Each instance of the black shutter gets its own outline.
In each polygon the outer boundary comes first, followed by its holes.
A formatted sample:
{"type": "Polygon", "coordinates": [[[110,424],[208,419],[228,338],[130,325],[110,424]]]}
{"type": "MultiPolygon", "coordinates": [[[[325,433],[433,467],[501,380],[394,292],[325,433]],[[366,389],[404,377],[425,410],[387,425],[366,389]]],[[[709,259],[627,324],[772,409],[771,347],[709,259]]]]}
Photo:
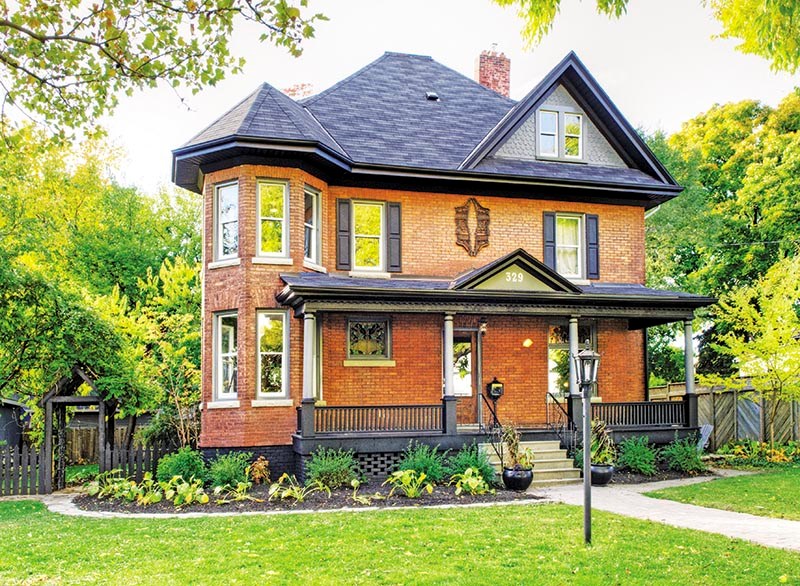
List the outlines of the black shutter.
{"type": "Polygon", "coordinates": [[[587,214],[585,218],[586,226],[586,257],[587,279],[599,279],[599,224],[597,215],[587,214]]]}
{"type": "Polygon", "coordinates": [[[546,213],[544,215],[544,264],[549,268],[556,271],[556,217],[555,213],[546,213]]]}
{"type": "Polygon", "coordinates": [[[387,272],[401,272],[401,208],[400,203],[387,203],[387,272]]]}
{"type": "Polygon", "coordinates": [[[337,199],[336,206],[337,229],[336,252],[336,266],[337,270],[351,270],[351,242],[352,226],[351,228],[352,209],[351,200],[347,199],[337,199]]]}

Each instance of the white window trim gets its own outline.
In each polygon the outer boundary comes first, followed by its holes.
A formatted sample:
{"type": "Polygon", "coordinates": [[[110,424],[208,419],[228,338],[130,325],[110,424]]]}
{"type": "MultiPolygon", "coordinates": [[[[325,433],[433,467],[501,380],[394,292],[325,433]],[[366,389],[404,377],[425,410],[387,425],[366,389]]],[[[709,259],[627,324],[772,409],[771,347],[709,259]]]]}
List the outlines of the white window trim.
{"type": "Polygon", "coordinates": [[[561,113],[561,118],[565,118],[567,115],[578,116],[580,129],[578,134],[567,133],[567,126],[565,121],[563,126],[564,130],[564,139],[562,145],[564,150],[563,155],[565,158],[575,160],[583,160],[583,152],[584,118],[583,114],[576,112],[568,112],[566,111],[561,113]],[[578,155],[568,155],[566,152],[566,141],[567,137],[578,138],[578,155]]]}
{"type": "Polygon", "coordinates": [[[544,108],[539,110],[538,114],[537,141],[537,154],[542,157],[558,158],[560,149],[559,150],[560,123],[560,115],[558,111],[544,108]],[[556,124],[555,133],[542,131],[542,118],[544,114],[555,114],[556,120],[556,124]],[[553,136],[554,138],[555,152],[544,152],[541,147],[540,136],[553,136]]]}
{"type": "Polygon", "coordinates": [[[289,223],[287,219],[289,216],[289,182],[284,180],[268,179],[259,179],[257,182],[256,213],[257,220],[256,233],[256,258],[288,258],[289,254],[289,223]],[[283,194],[284,198],[283,207],[283,217],[281,218],[266,216],[261,215],[261,185],[279,185],[283,187],[283,194]],[[262,220],[280,221],[282,226],[282,234],[281,251],[277,252],[266,252],[261,250],[262,240],[262,220]]]}
{"type": "Polygon", "coordinates": [[[555,254],[556,269],[559,275],[571,280],[581,279],[585,279],[586,272],[585,261],[585,220],[582,214],[557,213],[555,221],[556,222],[555,231],[556,235],[555,254]],[[578,241],[577,245],[565,244],[558,243],[558,223],[559,219],[576,219],[578,222],[578,241]],[[573,274],[562,272],[558,264],[558,254],[559,248],[577,248],[577,261],[578,273],[573,274]]]}
{"type": "Polygon", "coordinates": [[[351,239],[352,261],[352,272],[363,272],[384,273],[386,262],[386,203],[369,200],[355,200],[352,204],[352,216],[351,220],[353,229],[351,239]],[[378,237],[379,245],[379,265],[376,267],[367,267],[357,265],[356,244],[357,237],[368,238],[376,238],[372,235],[358,235],[356,232],[355,211],[357,205],[369,205],[379,207],[381,215],[380,224],[380,233],[378,237]]]}
{"type": "Polygon", "coordinates": [[[280,401],[288,399],[289,395],[289,327],[288,312],[281,310],[265,310],[256,311],[256,399],[264,401],[280,401]],[[282,389],[280,393],[264,393],[261,389],[261,377],[262,355],[259,338],[260,328],[260,318],[265,315],[272,317],[280,317],[282,321],[283,333],[282,365],[281,374],[282,389]]]}
{"type": "Polygon", "coordinates": [[[303,234],[304,240],[304,260],[314,265],[320,266],[321,262],[321,192],[318,190],[306,185],[304,189],[304,201],[306,194],[311,195],[313,200],[312,219],[314,223],[310,225],[304,221],[304,230],[303,234]],[[305,256],[305,229],[310,227],[312,231],[312,252],[311,256],[305,256]]]}
{"type": "Polygon", "coordinates": [[[238,228],[239,218],[239,190],[238,181],[226,182],[214,186],[213,209],[213,257],[215,262],[220,262],[238,258],[239,254],[239,244],[238,240],[239,232],[238,228]],[[237,249],[235,253],[231,253],[226,255],[222,253],[222,237],[221,222],[219,204],[219,191],[223,189],[236,186],[237,212],[236,211],[237,219],[237,249]]]}
{"type": "Polygon", "coordinates": [[[225,403],[238,400],[238,381],[237,379],[237,392],[225,394],[221,393],[222,383],[221,379],[222,373],[222,366],[223,352],[221,352],[222,336],[221,320],[226,317],[236,317],[237,323],[236,356],[237,360],[236,377],[238,379],[238,312],[236,311],[225,311],[223,312],[215,313],[213,319],[213,338],[214,342],[213,351],[213,395],[214,399],[212,403],[225,403]]]}

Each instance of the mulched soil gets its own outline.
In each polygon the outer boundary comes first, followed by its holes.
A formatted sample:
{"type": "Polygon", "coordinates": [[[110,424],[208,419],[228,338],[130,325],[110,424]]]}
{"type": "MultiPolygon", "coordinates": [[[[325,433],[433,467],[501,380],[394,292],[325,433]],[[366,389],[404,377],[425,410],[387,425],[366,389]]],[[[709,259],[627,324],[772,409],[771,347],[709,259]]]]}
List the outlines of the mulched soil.
{"type": "Polygon", "coordinates": [[[378,486],[363,486],[359,491],[359,495],[371,496],[378,492],[384,499],[372,499],[371,505],[359,505],[352,500],[352,490],[339,489],[332,492],[330,497],[325,493],[313,493],[302,503],[274,500],[268,501],[268,486],[254,486],[249,495],[264,502],[248,501],[236,502],[218,505],[212,493],[208,504],[176,507],[170,502],[164,502],[143,506],[119,500],[100,499],[83,494],[75,498],[75,504],[82,510],[130,513],[171,513],[194,512],[217,513],[262,511],[317,510],[332,510],[346,508],[364,508],[368,506],[383,508],[410,506],[457,505],[543,499],[543,497],[528,493],[522,493],[500,489],[494,494],[475,496],[464,495],[456,496],[453,487],[445,486],[436,487],[432,494],[425,494],[417,499],[410,499],[398,494],[388,498],[389,488],[378,486]]]}
{"type": "Polygon", "coordinates": [[[620,485],[627,484],[639,484],[670,480],[707,476],[715,476],[710,472],[692,475],[660,467],[655,475],[651,476],[647,476],[626,470],[615,470],[613,477],[610,483],[612,485],[616,484],[620,485]]]}

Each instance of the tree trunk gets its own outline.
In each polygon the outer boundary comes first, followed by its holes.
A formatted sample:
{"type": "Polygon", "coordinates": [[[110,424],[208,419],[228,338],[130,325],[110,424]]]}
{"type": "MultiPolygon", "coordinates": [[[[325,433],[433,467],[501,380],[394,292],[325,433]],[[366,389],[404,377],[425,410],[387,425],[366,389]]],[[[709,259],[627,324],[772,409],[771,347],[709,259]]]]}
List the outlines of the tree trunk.
{"type": "Polygon", "coordinates": [[[135,415],[130,415],[125,437],[125,450],[130,451],[132,446],[137,420],[137,415],[133,414],[135,415]]]}

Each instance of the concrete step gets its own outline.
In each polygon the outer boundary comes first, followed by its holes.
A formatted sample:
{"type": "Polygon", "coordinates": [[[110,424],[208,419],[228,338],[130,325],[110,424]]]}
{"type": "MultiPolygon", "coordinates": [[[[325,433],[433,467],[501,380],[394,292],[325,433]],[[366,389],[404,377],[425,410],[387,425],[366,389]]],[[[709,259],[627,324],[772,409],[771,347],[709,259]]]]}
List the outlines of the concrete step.
{"type": "Polygon", "coordinates": [[[545,488],[567,484],[576,484],[580,482],[580,478],[576,479],[575,478],[557,479],[537,480],[534,474],[534,480],[531,485],[531,488],[545,488]]]}
{"type": "MultiPolygon", "coordinates": [[[[568,459],[566,450],[562,450],[557,450],[537,451],[533,452],[534,460],[538,462],[538,461],[562,459],[568,459]]],[[[487,451],[490,461],[499,461],[499,458],[492,448],[488,453],[487,451]]]]}
{"type": "MultiPolygon", "coordinates": [[[[581,473],[579,469],[575,468],[573,460],[567,457],[566,450],[561,449],[558,441],[548,441],[532,442],[521,442],[521,448],[532,450],[534,457],[534,486],[545,486],[553,484],[573,483],[580,480],[581,473]]],[[[481,448],[488,454],[490,461],[499,475],[502,471],[501,463],[491,444],[481,444],[481,448]]]]}
{"type": "Polygon", "coordinates": [[[541,480],[564,479],[579,479],[581,474],[580,470],[574,468],[570,469],[556,468],[558,469],[542,469],[534,467],[534,481],[541,480]]]}

